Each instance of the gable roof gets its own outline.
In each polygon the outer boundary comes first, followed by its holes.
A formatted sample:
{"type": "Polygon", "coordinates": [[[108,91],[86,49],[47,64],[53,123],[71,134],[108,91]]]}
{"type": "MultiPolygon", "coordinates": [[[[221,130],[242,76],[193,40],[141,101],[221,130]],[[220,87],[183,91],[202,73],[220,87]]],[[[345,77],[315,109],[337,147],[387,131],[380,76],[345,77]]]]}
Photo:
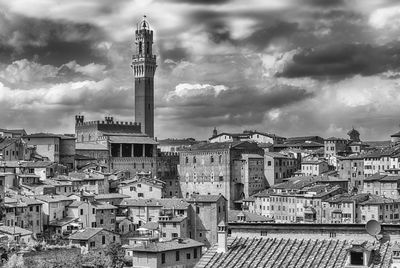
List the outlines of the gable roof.
{"type": "Polygon", "coordinates": [[[106,231],[108,232],[115,233],[103,228],[87,228],[85,229],[79,230],[71,235],[69,237],[70,240],[87,240],[102,231],[106,231]]]}
{"type": "MultiPolygon", "coordinates": [[[[340,240],[332,240],[324,239],[320,240],[302,239],[266,238],[248,238],[236,237],[234,238],[228,238],[228,249],[226,253],[216,253],[217,245],[212,246],[201,258],[200,261],[196,264],[195,268],[230,267],[313,267],[322,267],[331,268],[346,267],[347,255],[347,250],[352,247],[352,241],[340,240]]],[[[379,264],[370,263],[367,268],[389,268],[391,265],[391,257],[393,244],[388,243],[367,242],[367,246],[373,246],[378,252],[381,257],[379,264]]]]}
{"type": "Polygon", "coordinates": [[[224,198],[226,201],[226,198],[222,195],[193,195],[192,198],[188,199],[185,200],[190,203],[197,202],[208,203],[212,203],[217,202],[220,198],[224,198]]]}

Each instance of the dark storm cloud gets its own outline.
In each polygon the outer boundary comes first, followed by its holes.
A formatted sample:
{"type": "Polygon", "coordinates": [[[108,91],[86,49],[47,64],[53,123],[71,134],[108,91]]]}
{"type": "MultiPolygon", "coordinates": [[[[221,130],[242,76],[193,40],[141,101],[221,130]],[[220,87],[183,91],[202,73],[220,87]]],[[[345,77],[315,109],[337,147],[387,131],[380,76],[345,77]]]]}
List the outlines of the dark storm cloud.
{"type": "Polygon", "coordinates": [[[229,2],[232,0],[167,0],[170,2],[186,4],[201,5],[215,5],[224,4],[229,2]]]}
{"type": "Polygon", "coordinates": [[[107,62],[105,55],[96,48],[96,45],[103,41],[107,40],[104,32],[94,25],[87,23],[74,23],[66,21],[57,21],[45,19],[37,19],[14,14],[9,16],[0,13],[0,21],[2,24],[0,31],[0,58],[3,63],[7,63],[24,58],[30,59],[34,59],[42,64],[60,65],[69,61],[75,60],[80,64],[87,64],[93,62],[99,62],[103,63],[107,62]]]}
{"type": "Polygon", "coordinates": [[[282,72],[278,73],[278,76],[289,77],[304,77],[308,76],[317,77],[338,77],[349,76],[357,74],[368,76],[395,69],[400,67],[400,43],[394,43],[382,46],[374,46],[366,44],[331,44],[309,49],[304,49],[293,57],[292,61],[288,63],[282,72]]]}
{"type": "Polygon", "coordinates": [[[160,53],[160,54],[162,61],[169,59],[174,61],[178,61],[186,59],[189,55],[189,53],[186,48],[184,48],[178,45],[175,45],[171,47],[166,47],[161,41],[159,45],[160,53]]]}
{"type": "Polygon", "coordinates": [[[324,7],[330,7],[339,6],[344,4],[344,0],[304,0],[305,3],[309,5],[324,7]]]}
{"type": "Polygon", "coordinates": [[[262,26],[258,30],[254,31],[251,35],[243,40],[241,41],[245,44],[254,46],[257,50],[261,50],[270,44],[270,42],[276,38],[283,38],[287,39],[293,34],[299,31],[297,23],[286,22],[280,21],[276,21],[271,25],[262,26]]]}
{"type": "Polygon", "coordinates": [[[200,94],[190,98],[175,96],[167,100],[169,101],[159,106],[168,107],[176,107],[170,116],[185,122],[185,124],[204,126],[209,126],[215,124],[232,125],[243,124],[244,121],[247,124],[256,124],[260,123],[264,120],[265,114],[273,109],[284,107],[313,97],[313,93],[307,92],[306,90],[291,86],[285,85],[280,85],[268,90],[264,90],[253,88],[230,89],[223,91],[216,95],[212,94],[200,94]]]}

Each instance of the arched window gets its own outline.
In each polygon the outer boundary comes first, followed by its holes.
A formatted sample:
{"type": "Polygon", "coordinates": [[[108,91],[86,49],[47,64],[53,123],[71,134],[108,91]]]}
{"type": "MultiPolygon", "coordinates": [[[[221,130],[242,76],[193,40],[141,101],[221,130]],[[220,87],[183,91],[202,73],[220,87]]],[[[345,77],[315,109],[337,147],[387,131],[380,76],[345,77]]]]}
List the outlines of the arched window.
{"type": "Polygon", "coordinates": [[[219,162],[221,165],[222,161],[222,155],[219,155],[219,162]]]}
{"type": "Polygon", "coordinates": [[[149,54],[150,54],[150,44],[148,41],[146,44],[146,53],[149,54]]]}
{"type": "Polygon", "coordinates": [[[142,42],[139,42],[139,54],[142,54],[142,42]]]}
{"type": "Polygon", "coordinates": [[[214,163],[214,157],[212,155],[210,158],[210,162],[213,163],[214,163]]]}

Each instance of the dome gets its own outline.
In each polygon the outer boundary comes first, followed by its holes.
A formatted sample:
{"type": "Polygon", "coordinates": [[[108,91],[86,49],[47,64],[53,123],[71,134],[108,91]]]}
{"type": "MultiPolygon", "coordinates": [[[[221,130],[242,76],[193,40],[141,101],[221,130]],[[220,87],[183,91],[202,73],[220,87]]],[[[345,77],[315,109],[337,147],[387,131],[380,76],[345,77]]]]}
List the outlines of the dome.
{"type": "Polygon", "coordinates": [[[355,128],[354,130],[354,126],[347,134],[350,136],[355,135],[360,135],[360,134],[355,128]]]}

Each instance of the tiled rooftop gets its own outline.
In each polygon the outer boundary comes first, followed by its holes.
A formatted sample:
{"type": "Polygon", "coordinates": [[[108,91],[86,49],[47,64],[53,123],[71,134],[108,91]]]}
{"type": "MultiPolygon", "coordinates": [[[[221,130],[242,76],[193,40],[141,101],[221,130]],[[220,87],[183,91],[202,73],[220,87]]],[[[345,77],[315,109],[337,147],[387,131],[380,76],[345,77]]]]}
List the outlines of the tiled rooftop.
{"type": "Polygon", "coordinates": [[[74,200],[70,198],[63,195],[38,195],[33,197],[37,198],[35,199],[42,201],[50,203],[51,202],[71,201],[73,201],[74,200]]]}
{"type": "Polygon", "coordinates": [[[74,233],[71,235],[70,235],[69,239],[74,240],[87,240],[89,239],[101,231],[106,229],[100,228],[85,228],[87,229],[80,230],[75,233],[74,233]]]}
{"type": "Polygon", "coordinates": [[[126,199],[119,205],[122,206],[139,206],[143,207],[146,206],[161,207],[164,209],[187,209],[188,205],[190,204],[182,199],[174,198],[164,198],[162,199],[126,199]]]}
{"type": "Polygon", "coordinates": [[[231,210],[228,213],[228,222],[234,222],[238,221],[238,216],[239,214],[243,214],[246,222],[268,222],[273,221],[272,219],[268,219],[267,217],[253,213],[247,211],[231,210]]]}
{"type": "Polygon", "coordinates": [[[205,244],[199,242],[192,239],[182,239],[180,243],[179,240],[164,241],[166,242],[149,243],[147,246],[142,245],[136,246],[126,246],[124,247],[130,250],[142,252],[162,252],[187,248],[200,247],[201,247],[205,244]]]}
{"type": "Polygon", "coordinates": [[[122,194],[118,193],[110,193],[106,194],[100,194],[96,196],[95,197],[96,200],[104,199],[108,199],[129,198],[129,196],[127,195],[122,194]]]}
{"type": "Polygon", "coordinates": [[[192,198],[188,199],[185,200],[188,202],[197,202],[212,203],[217,202],[221,197],[224,198],[223,196],[219,195],[194,195],[192,198]]]}
{"type": "Polygon", "coordinates": [[[21,234],[23,236],[27,235],[31,235],[32,233],[31,231],[17,226],[0,226],[0,233],[13,234],[21,234]]]}
{"type": "MultiPolygon", "coordinates": [[[[195,267],[197,268],[232,267],[238,268],[243,267],[253,268],[270,267],[294,268],[298,267],[333,268],[346,267],[347,255],[347,251],[352,245],[352,241],[326,240],[293,239],[263,238],[237,238],[228,238],[228,249],[226,253],[216,253],[217,244],[210,248],[202,257],[195,267]]],[[[392,245],[388,242],[380,244],[376,242],[372,245],[378,250],[380,256],[380,260],[379,264],[371,264],[366,267],[373,268],[390,268],[392,251],[391,250],[392,245]]]]}

